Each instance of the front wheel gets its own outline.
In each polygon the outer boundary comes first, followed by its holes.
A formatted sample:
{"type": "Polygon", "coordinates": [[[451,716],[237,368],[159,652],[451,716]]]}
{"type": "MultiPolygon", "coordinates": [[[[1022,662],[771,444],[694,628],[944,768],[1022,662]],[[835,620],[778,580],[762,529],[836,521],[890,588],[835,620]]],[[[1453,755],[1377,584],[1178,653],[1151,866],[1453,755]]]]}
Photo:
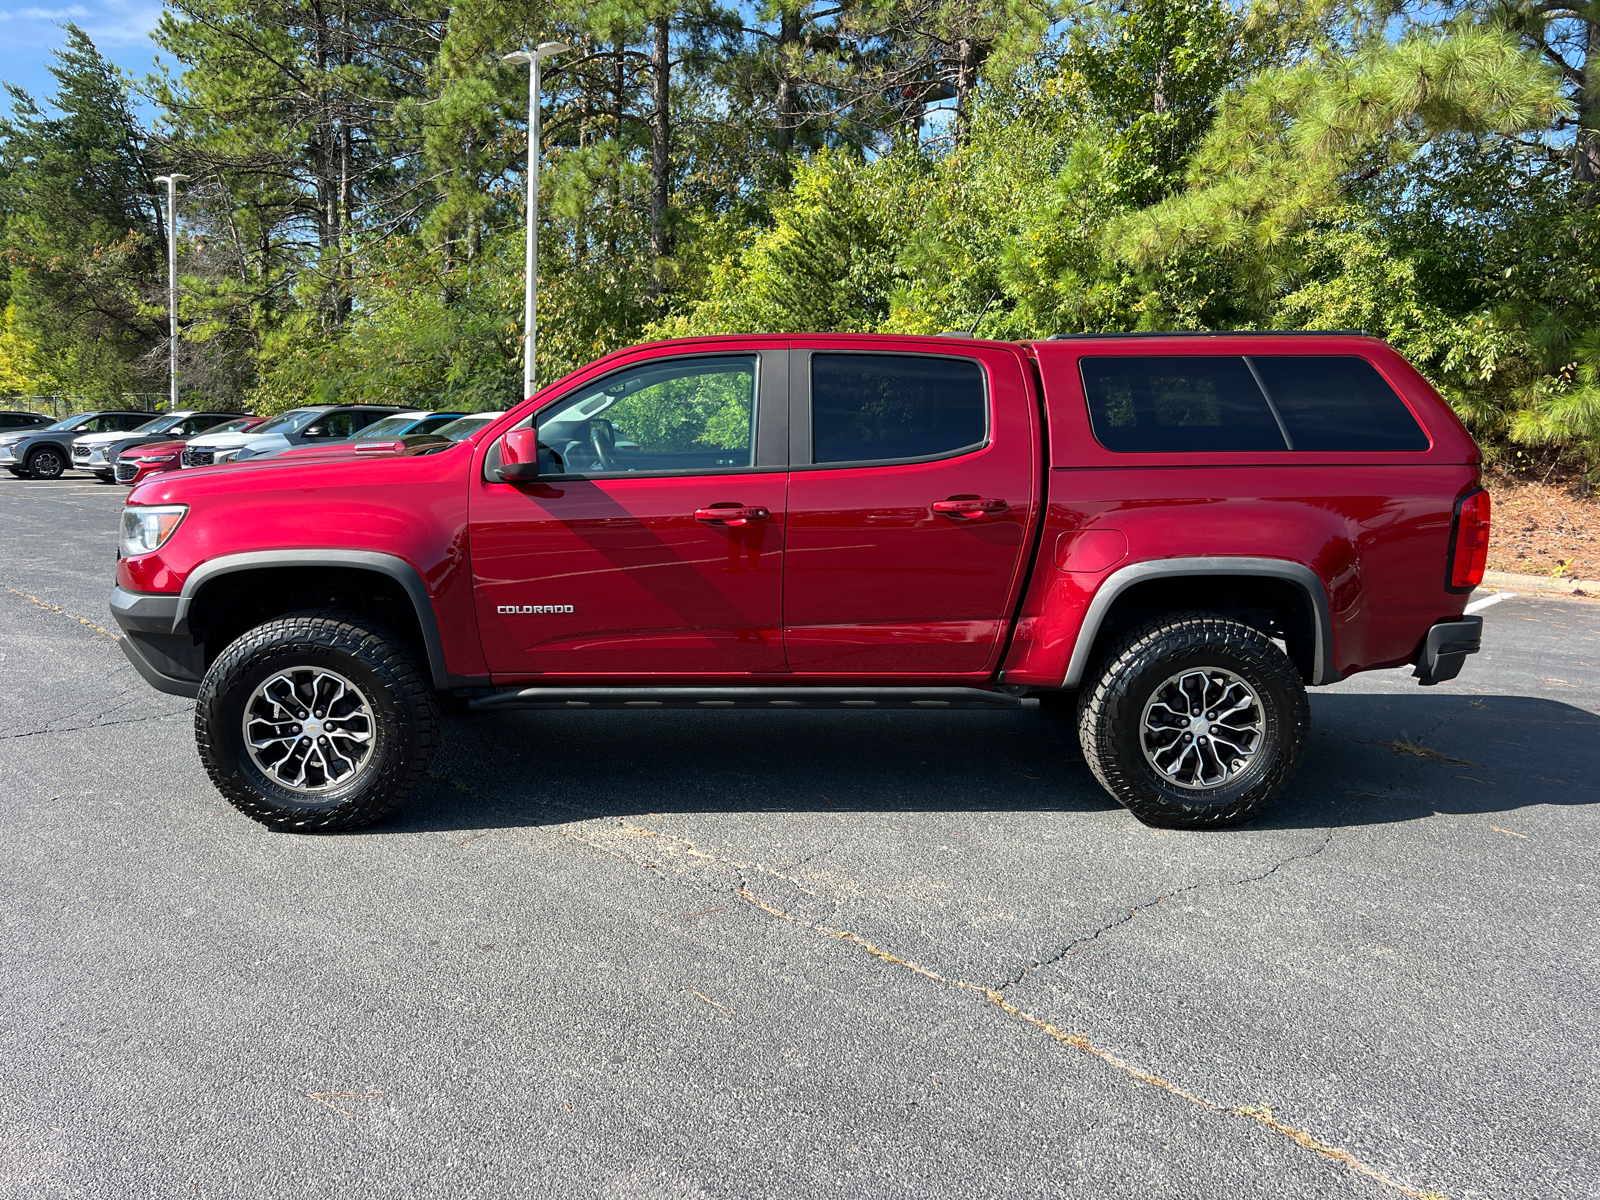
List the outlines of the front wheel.
{"type": "Polygon", "coordinates": [[[434,696],[412,656],[389,631],[347,614],[320,611],[291,614],[252,629],[226,648],[208,670],[195,705],[197,747],[211,780],[227,800],[251,818],[276,829],[303,832],[348,830],[371,824],[389,814],[422,779],[437,743],[438,713],[434,696]]]}
{"type": "Polygon", "coordinates": [[[64,457],[58,450],[47,447],[36,451],[28,458],[27,473],[36,480],[51,480],[58,479],[66,468],[64,457]]]}
{"type": "Polygon", "coordinates": [[[1303,759],[1309,735],[1309,708],[1303,683],[1288,657],[1260,630],[1221,616],[1199,613],[1165,617],[1132,630],[1109,650],[1097,679],[1084,690],[1079,712],[1079,735],[1086,760],[1100,783],[1141,821],[1157,827],[1191,829],[1236,826],[1256,818],[1285,788],[1303,759]]]}

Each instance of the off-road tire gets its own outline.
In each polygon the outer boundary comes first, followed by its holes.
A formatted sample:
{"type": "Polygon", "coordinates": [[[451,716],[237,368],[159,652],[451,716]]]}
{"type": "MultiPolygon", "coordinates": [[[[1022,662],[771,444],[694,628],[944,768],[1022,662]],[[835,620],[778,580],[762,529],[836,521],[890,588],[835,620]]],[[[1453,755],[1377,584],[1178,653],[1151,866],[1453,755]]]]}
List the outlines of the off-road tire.
{"type": "Polygon", "coordinates": [[[1153,620],[1120,637],[1099,660],[1100,667],[1082,690],[1079,711],[1079,736],[1085,759],[1098,781],[1142,822],[1159,828],[1204,829],[1237,826],[1253,820],[1283,791],[1301,764],[1309,736],[1309,708],[1302,679],[1285,654],[1260,629],[1211,613],[1179,613],[1153,620]],[[1182,670],[1217,666],[1245,680],[1260,698],[1263,735],[1252,762],[1236,776],[1211,789],[1185,789],[1165,779],[1147,761],[1141,741],[1141,723],[1151,694],[1182,670]]]}
{"type": "Polygon", "coordinates": [[[28,457],[26,471],[28,476],[37,480],[54,480],[60,478],[66,468],[66,464],[60,451],[47,447],[35,451],[28,457]]]}
{"type": "Polygon", "coordinates": [[[355,829],[374,823],[391,813],[423,778],[437,744],[439,717],[436,699],[416,661],[394,634],[365,618],[340,612],[320,610],[289,614],[253,628],[228,646],[208,669],[196,701],[195,727],[198,752],[215,787],[240,811],[271,828],[296,832],[330,832],[355,829]],[[374,727],[371,753],[350,780],[312,799],[276,783],[253,762],[244,744],[243,715],[253,689],[276,673],[300,666],[321,667],[350,679],[370,701],[374,727]]]}

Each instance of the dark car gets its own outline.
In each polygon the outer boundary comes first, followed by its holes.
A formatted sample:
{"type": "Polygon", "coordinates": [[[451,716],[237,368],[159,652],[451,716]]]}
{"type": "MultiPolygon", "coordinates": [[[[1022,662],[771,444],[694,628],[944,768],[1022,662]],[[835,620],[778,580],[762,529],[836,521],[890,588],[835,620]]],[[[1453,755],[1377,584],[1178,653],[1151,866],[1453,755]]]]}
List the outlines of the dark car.
{"type": "Polygon", "coordinates": [[[188,439],[230,421],[246,417],[243,413],[184,410],[158,416],[143,423],[127,433],[113,432],[91,433],[79,437],[72,445],[72,464],[75,469],[90,471],[104,482],[113,482],[118,453],[136,446],[158,442],[188,439]]]}
{"type": "Polygon", "coordinates": [[[0,432],[43,427],[51,423],[50,417],[31,411],[2,411],[0,415],[0,432]]]}
{"type": "Polygon", "coordinates": [[[130,431],[152,419],[152,413],[128,410],[99,410],[74,415],[44,427],[0,435],[0,464],[17,476],[46,480],[58,478],[72,463],[71,452],[73,441],[85,434],[130,431]]]}

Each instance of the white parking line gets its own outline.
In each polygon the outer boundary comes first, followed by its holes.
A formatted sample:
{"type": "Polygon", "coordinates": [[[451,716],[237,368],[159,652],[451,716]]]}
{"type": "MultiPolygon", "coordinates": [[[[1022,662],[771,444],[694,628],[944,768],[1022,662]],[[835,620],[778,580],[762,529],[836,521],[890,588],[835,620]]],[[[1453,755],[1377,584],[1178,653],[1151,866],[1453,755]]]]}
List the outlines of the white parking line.
{"type": "Polygon", "coordinates": [[[1516,598],[1518,594],[1507,592],[1500,592],[1473,602],[1464,608],[1464,614],[1474,614],[1505,600],[1516,598]]]}

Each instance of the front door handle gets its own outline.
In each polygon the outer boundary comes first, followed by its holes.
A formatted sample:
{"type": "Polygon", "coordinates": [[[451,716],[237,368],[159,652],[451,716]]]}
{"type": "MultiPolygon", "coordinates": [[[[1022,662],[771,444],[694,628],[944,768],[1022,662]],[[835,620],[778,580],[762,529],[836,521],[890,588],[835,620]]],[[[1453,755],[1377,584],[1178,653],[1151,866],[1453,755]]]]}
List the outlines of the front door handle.
{"type": "Polygon", "coordinates": [[[932,504],[932,511],[938,515],[948,516],[957,520],[981,520],[992,514],[1004,512],[1008,506],[1003,499],[977,497],[956,497],[944,500],[936,501],[932,504]]]}
{"type": "Polygon", "coordinates": [[[693,517],[698,521],[714,525],[736,527],[743,526],[752,521],[768,520],[771,516],[770,510],[760,506],[749,506],[728,505],[697,509],[693,517]]]}

